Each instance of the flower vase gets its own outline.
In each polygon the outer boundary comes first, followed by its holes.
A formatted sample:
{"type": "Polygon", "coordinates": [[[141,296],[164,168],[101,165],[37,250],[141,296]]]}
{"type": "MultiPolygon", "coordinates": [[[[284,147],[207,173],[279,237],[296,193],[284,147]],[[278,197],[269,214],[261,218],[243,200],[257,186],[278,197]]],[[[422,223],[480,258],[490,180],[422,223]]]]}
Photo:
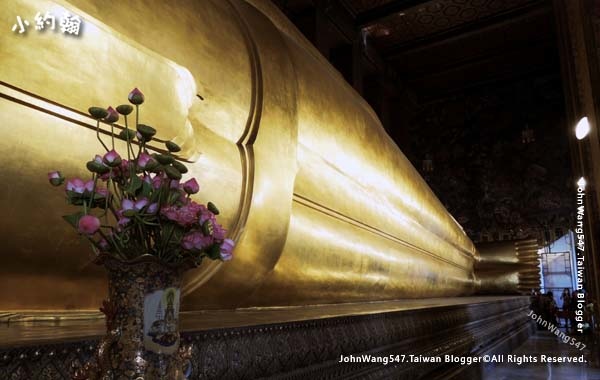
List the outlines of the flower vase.
{"type": "Polygon", "coordinates": [[[179,322],[180,291],[183,272],[193,266],[187,263],[174,266],[166,265],[154,256],[144,255],[129,261],[123,261],[106,254],[98,256],[97,263],[105,266],[108,274],[109,300],[104,302],[101,310],[106,316],[106,334],[100,341],[93,357],[85,366],[75,372],[74,380],[115,380],[119,379],[144,380],[166,379],[171,380],[187,379],[184,366],[191,369],[188,352],[180,347],[179,322]]]}

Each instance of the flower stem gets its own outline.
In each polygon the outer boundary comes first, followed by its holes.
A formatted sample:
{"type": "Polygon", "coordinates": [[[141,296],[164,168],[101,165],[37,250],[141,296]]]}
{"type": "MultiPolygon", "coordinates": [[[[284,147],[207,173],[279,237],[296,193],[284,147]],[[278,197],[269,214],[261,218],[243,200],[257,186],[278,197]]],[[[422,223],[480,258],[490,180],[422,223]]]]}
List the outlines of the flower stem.
{"type": "Polygon", "coordinates": [[[112,235],[108,236],[105,234],[100,230],[100,233],[102,237],[108,241],[110,240],[115,248],[115,249],[121,258],[126,259],[128,258],[121,252],[121,251],[119,246],[114,238],[114,235],[110,234],[112,235]]]}
{"type": "Polygon", "coordinates": [[[98,120],[97,119],[97,123],[96,130],[97,138],[108,153],[109,149],[108,148],[101,139],[100,137],[99,130],[100,121],[98,120]]]}
{"type": "MultiPolygon", "coordinates": [[[[118,220],[118,215],[112,204],[111,204],[108,206],[111,211],[116,219],[118,220]]],[[[108,223],[108,219],[106,222],[108,223]]]]}
{"type": "Polygon", "coordinates": [[[134,154],[132,139],[129,138],[129,132],[127,116],[126,114],[124,117],[125,118],[125,122],[127,137],[126,141],[127,143],[127,148],[128,160],[131,161],[132,157],[135,159],[135,152],[134,154]]]}
{"type": "Polygon", "coordinates": [[[113,151],[115,149],[114,136],[114,123],[110,123],[111,129],[111,135],[112,147],[113,151]]]}
{"type": "Polygon", "coordinates": [[[92,178],[94,181],[92,192],[91,191],[90,207],[93,207],[94,204],[96,187],[97,187],[98,176],[94,173],[92,178]]]}

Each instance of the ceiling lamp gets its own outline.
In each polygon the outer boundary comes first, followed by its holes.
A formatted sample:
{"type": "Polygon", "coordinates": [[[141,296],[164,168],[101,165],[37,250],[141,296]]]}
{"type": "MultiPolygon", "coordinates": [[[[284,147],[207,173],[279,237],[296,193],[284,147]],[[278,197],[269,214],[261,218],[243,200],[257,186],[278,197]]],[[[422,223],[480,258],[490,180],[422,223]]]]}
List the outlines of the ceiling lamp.
{"type": "Polygon", "coordinates": [[[582,117],[577,124],[575,128],[575,133],[576,137],[578,140],[582,140],[584,138],[588,135],[590,131],[590,127],[589,122],[587,117],[582,117]]]}

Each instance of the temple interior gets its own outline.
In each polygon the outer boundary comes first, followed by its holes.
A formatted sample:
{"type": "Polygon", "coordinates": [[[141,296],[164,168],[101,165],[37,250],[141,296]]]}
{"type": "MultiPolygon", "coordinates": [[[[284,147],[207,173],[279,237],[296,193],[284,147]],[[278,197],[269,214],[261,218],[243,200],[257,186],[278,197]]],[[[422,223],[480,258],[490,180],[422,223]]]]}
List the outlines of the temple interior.
{"type": "Polygon", "coordinates": [[[57,379],[93,380],[218,379],[600,379],[600,240],[600,0],[127,0],[5,0],[0,8],[4,31],[0,36],[0,115],[2,166],[0,173],[0,380],[57,379]]]}

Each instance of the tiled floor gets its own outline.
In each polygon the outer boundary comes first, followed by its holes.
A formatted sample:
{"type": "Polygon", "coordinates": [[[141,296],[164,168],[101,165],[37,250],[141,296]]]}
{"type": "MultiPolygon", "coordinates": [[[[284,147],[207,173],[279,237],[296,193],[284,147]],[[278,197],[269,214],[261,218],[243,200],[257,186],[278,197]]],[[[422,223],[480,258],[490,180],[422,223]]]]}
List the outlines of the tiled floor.
{"type": "Polygon", "coordinates": [[[563,343],[557,336],[547,331],[538,331],[535,335],[531,336],[526,342],[511,354],[519,356],[525,355],[537,358],[538,363],[526,363],[519,365],[512,363],[506,363],[500,364],[485,373],[484,380],[586,380],[600,380],[600,355],[598,342],[594,344],[592,336],[580,336],[569,334],[579,342],[586,344],[586,348],[582,351],[568,344],[563,343]],[[575,357],[583,355],[586,363],[541,363],[541,354],[555,357],[575,357]]]}

